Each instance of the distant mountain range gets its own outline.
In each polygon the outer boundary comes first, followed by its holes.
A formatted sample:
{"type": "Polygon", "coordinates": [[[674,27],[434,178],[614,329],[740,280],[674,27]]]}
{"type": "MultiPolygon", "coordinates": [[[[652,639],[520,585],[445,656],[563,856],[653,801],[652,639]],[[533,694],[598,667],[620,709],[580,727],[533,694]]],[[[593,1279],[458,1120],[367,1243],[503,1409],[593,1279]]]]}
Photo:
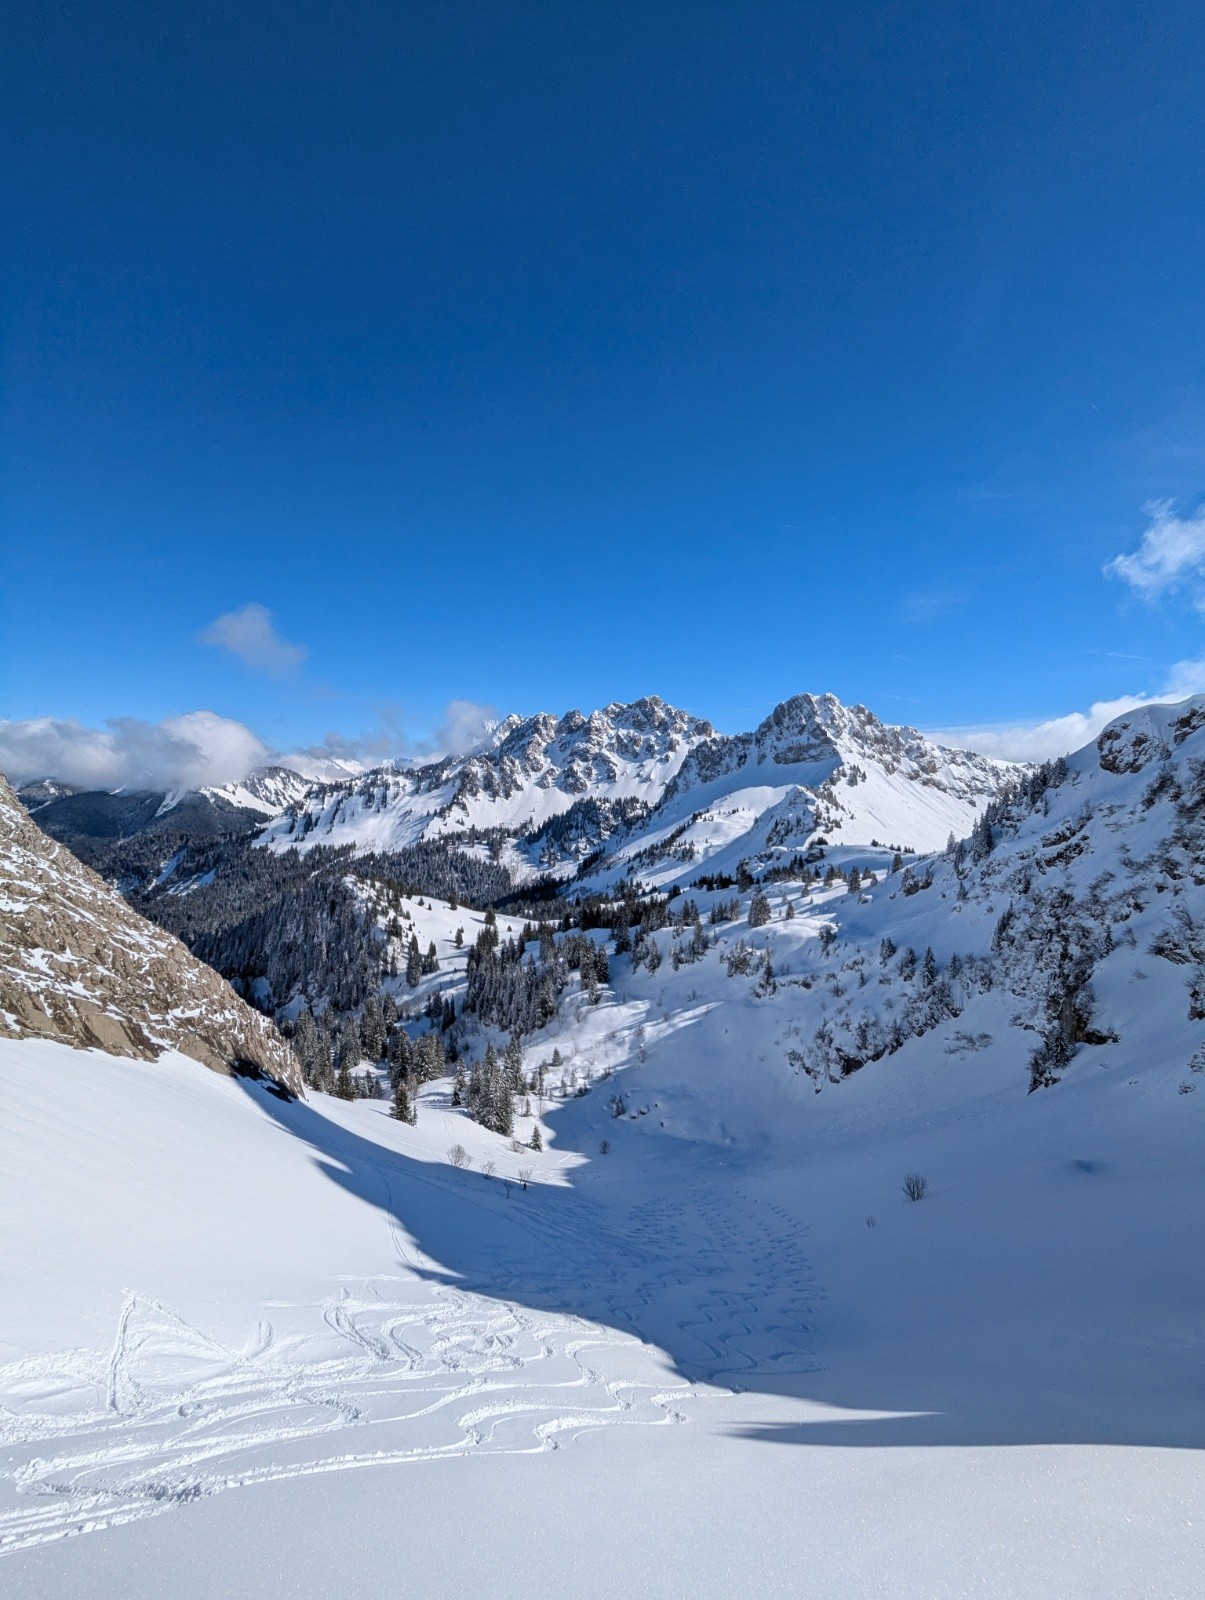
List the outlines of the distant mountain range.
{"type": "MultiPolygon", "coordinates": [[[[828,696],[801,695],[781,704],[752,733],[730,736],[654,698],[583,714],[506,719],[474,752],[406,770],[384,767],[338,783],[312,783],[280,768],[252,775],[236,787],[183,796],[82,793],[48,779],[21,792],[33,820],[97,864],[134,910],[42,836],[5,790],[12,903],[30,924],[11,938],[9,1015],[89,1039],[138,1005],[134,1042],[177,1037],[186,1009],[173,999],[173,983],[196,984],[198,965],[133,911],[179,936],[247,999],[291,1025],[303,1011],[333,1028],[383,1000],[403,1008],[411,997],[467,1048],[484,1017],[522,1033],[571,982],[548,932],[610,928],[631,966],[610,965],[615,993],[663,960],[697,967],[688,995],[697,995],[706,964],[759,979],[758,999],[771,999],[785,958],[793,974],[789,1057],[820,1084],[844,1076],[965,1014],[984,1023],[958,1032],[951,1047],[1027,1033],[1032,1084],[1053,1082],[1083,1044],[1106,1044],[1120,1031],[1130,980],[1123,947],[1164,956],[1141,979],[1163,997],[1178,967],[1190,985],[1188,1020],[1205,1017],[1205,917],[1199,899],[1205,699],[1129,712],[1068,761],[1025,769],[945,747],[828,696]],[[452,942],[459,906],[502,909],[540,937],[541,967],[524,969],[522,941],[473,996],[463,947],[452,942]],[[22,883],[32,875],[60,905],[47,924],[66,964],[51,983],[37,953],[47,943],[22,883]],[[154,1006],[137,999],[128,958],[109,971],[108,946],[124,942],[159,961],[154,1006]]],[[[257,1046],[286,1080],[289,1070],[247,1026],[248,1011],[223,987],[209,992],[198,1014],[220,1016],[225,1051],[257,1046]]],[[[588,947],[568,946],[591,994],[588,947]]]]}
{"type": "Polygon", "coordinates": [[[1019,769],[976,754],[937,745],[912,728],[886,725],[862,706],[847,708],[832,696],[799,695],[779,705],[751,734],[718,735],[711,725],[654,697],[594,712],[506,719],[479,750],[408,771],[370,771],[351,781],[317,785],[284,806],[262,836],[273,849],[349,844],[356,852],[394,850],[426,840],[445,839],[467,849],[489,848],[519,883],[545,874],[566,882],[584,873],[598,885],[631,873],[663,887],[707,871],[731,870],[742,857],[774,857],[804,848],[821,833],[834,844],[930,850],[963,831],[1019,769]]]}
{"type": "Polygon", "coordinates": [[[308,779],[285,767],[269,766],[235,783],[191,793],[79,791],[51,776],[23,787],[20,797],[45,830],[90,858],[99,846],[147,835],[195,839],[252,835],[274,851],[324,846],[387,854],[429,842],[495,861],[516,886],[542,878],[602,885],[627,875],[664,887],[707,871],[729,872],[745,857],[769,860],[806,848],[819,836],[834,845],[926,851],[965,831],[1018,768],[935,743],[914,729],[884,723],[862,706],[846,707],[833,696],[803,694],[782,703],[750,734],[718,735],[709,722],[651,697],[594,711],[505,718],[469,753],[406,768],[395,762],[334,781],[308,779]]]}

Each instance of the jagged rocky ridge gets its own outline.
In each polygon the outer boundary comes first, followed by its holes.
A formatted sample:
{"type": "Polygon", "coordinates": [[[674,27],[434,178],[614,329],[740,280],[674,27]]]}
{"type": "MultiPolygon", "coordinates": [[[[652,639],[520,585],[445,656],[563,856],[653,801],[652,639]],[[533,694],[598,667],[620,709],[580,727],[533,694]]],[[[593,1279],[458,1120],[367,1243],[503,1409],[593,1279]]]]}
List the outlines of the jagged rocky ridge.
{"type": "Polygon", "coordinates": [[[313,786],[306,797],[287,808],[267,830],[264,839],[274,848],[310,848],[316,844],[351,845],[358,851],[391,851],[436,838],[451,838],[471,849],[492,850],[518,876],[534,877],[549,826],[568,813],[576,814],[568,829],[575,841],[568,875],[579,865],[578,849],[593,850],[609,829],[636,815],[645,816],[660,799],[692,747],[714,733],[710,724],[651,696],[628,705],[614,703],[588,716],[573,710],[558,718],[548,714],[504,719],[477,750],[405,771],[384,767],[348,781],[313,786]]]}
{"type": "Polygon", "coordinates": [[[300,1088],[300,1072],[291,1051],[269,1020],[243,1003],[217,973],[193,956],[183,944],[136,914],[114,889],[41,831],[0,777],[0,1034],[10,1037],[45,1037],[81,1048],[98,1047],[112,1054],[152,1059],[174,1048],[218,1071],[253,1069],[293,1091],[300,1088]]]}

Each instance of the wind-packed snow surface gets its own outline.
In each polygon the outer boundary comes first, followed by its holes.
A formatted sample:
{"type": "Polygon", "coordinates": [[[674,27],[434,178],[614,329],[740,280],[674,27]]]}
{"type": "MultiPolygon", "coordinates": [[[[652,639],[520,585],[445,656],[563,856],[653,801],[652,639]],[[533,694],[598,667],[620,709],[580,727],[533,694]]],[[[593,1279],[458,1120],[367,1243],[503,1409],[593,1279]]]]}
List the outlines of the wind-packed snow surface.
{"type": "MultiPolygon", "coordinates": [[[[1025,775],[1022,790],[979,817],[969,843],[850,891],[847,880],[768,878],[759,889],[693,891],[627,955],[613,952],[598,996],[571,990],[554,1022],[524,1041],[524,1071],[549,1062],[543,1094],[519,1102],[514,1146],[453,1107],[448,1079],[422,1086],[416,1127],[391,1120],[386,1101],[282,1100],[263,1084],[220,1078],[181,1058],[125,1062],[41,1042],[0,1042],[0,1168],[5,1182],[0,1267],[0,1569],[6,1596],[307,1595],[347,1587],[421,1595],[726,1596],[1195,1598],[1205,1569],[1205,1293],[1198,1245],[1205,1190],[1205,701],[1131,714],[1063,767],[1025,775]],[[902,1192],[908,1174],[926,1180],[919,1201],[902,1192]]],[[[460,996],[480,915],[425,899],[406,910],[421,942],[436,941],[441,967],[421,983],[460,996]]],[[[867,854],[845,846],[826,858],[849,869],[867,854]]]]}

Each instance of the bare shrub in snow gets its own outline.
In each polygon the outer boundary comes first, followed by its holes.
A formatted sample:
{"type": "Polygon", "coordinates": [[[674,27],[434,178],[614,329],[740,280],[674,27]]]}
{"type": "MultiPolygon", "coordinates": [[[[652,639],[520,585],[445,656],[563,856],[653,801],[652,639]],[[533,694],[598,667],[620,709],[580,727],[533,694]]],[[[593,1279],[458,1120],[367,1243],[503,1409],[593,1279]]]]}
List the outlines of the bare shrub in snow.
{"type": "Polygon", "coordinates": [[[909,1201],[916,1202],[921,1200],[927,1192],[928,1186],[927,1180],[923,1175],[916,1173],[910,1173],[905,1176],[902,1186],[904,1194],[909,1201]]]}
{"type": "Polygon", "coordinates": [[[472,1165],[472,1159],[468,1152],[462,1144],[456,1143],[451,1146],[447,1153],[449,1163],[454,1167],[460,1169],[466,1169],[472,1165]]]}

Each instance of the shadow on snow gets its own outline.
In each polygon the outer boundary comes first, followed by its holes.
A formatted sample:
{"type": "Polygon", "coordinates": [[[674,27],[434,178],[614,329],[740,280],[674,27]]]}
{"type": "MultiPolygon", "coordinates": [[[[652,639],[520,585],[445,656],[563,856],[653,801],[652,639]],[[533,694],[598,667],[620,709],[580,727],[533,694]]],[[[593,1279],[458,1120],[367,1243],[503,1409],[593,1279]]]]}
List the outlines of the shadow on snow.
{"type": "MultiPolygon", "coordinates": [[[[850,1446],[1082,1444],[1199,1448],[1205,1439],[1205,1414],[1194,1351],[1161,1352],[1160,1404],[1150,1404],[1150,1380],[1117,1385],[1117,1368],[1085,1368],[1075,1345],[1063,1351],[1038,1327],[1032,1344],[1018,1348],[996,1344],[968,1369],[952,1356],[951,1336],[935,1322],[932,1339],[897,1362],[881,1350],[868,1360],[841,1333],[842,1317],[814,1282],[803,1246],[805,1230],[773,1194],[759,1194],[761,1174],[750,1159],[666,1139],[653,1161],[615,1154],[576,1169],[570,1186],[505,1187],[502,1178],[415,1160],[336,1125],[302,1101],[281,1101],[260,1082],[240,1079],[240,1086],[270,1118],[307,1145],[330,1180],[395,1220],[426,1260],[415,1260],[399,1237],[399,1260],[416,1275],[542,1311],[573,1315],[622,1331],[663,1350],[684,1380],[816,1404],[816,1420],[741,1429],[743,1436],[771,1443],[850,1446]]],[[[573,1101],[554,1110],[561,1153],[584,1146],[588,1122],[573,1101]]]]}

